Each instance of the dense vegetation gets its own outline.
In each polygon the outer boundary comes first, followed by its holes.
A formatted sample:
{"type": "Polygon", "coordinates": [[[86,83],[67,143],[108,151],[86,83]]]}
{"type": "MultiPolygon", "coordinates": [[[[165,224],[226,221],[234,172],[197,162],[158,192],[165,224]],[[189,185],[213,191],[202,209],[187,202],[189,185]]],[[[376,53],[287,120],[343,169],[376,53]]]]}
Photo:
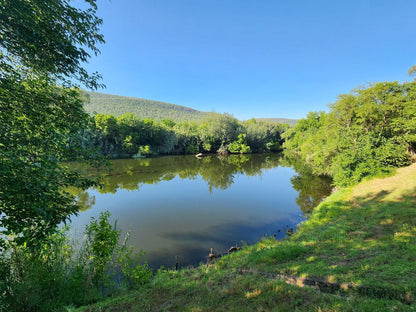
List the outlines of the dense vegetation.
{"type": "Polygon", "coordinates": [[[245,122],[241,122],[229,115],[212,113],[200,123],[194,122],[182,122],[177,124],[168,118],[158,121],[147,119],[142,120],[131,113],[117,117],[109,115],[96,114],[91,121],[91,127],[80,132],[78,140],[73,143],[84,149],[98,148],[102,155],[116,157],[139,157],[164,154],[196,154],[200,152],[207,153],[227,153],[275,152],[281,149],[282,140],[281,133],[288,127],[277,123],[261,122],[252,119],[245,122]]]}
{"type": "Polygon", "coordinates": [[[69,215],[79,211],[72,196],[65,191],[66,187],[72,185],[84,188],[92,185],[92,181],[83,178],[63,165],[61,161],[65,159],[82,159],[88,157],[88,153],[77,148],[70,143],[77,134],[78,129],[86,126],[88,117],[83,108],[83,103],[75,84],[80,84],[93,88],[100,86],[99,75],[87,73],[82,64],[88,60],[91,53],[98,54],[97,44],[105,42],[98,29],[102,22],[96,15],[95,0],[89,0],[85,11],[74,8],[65,0],[41,1],[2,0],[0,6],[0,106],[0,248],[11,248],[10,244],[29,245],[33,247],[55,230],[57,225],[67,219],[69,215]]]}
{"type": "Polygon", "coordinates": [[[303,162],[312,167],[314,174],[324,174],[332,176],[336,185],[341,186],[354,184],[366,177],[381,175],[388,173],[394,168],[405,166],[415,159],[416,147],[416,82],[384,82],[357,89],[349,94],[340,95],[337,102],[331,105],[329,113],[319,112],[309,113],[306,119],[299,120],[295,127],[287,131],[284,135],[286,141],[284,145],[286,153],[300,157],[303,162]]]}
{"type": "MultiPolygon", "coordinates": [[[[59,311],[67,304],[87,302],[92,285],[100,288],[99,294],[103,293],[103,280],[118,239],[118,231],[106,224],[104,219],[99,222],[92,221],[91,227],[87,229],[88,244],[77,260],[65,237],[57,233],[57,226],[79,210],[72,195],[65,190],[70,186],[86,188],[96,183],[83,177],[63,164],[63,160],[82,160],[95,156],[71,144],[78,136],[78,130],[88,125],[88,115],[83,108],[83,101],[77,88],[78,84],[91,88],[101,87],[99,75],[88,73],[82,66],[90,57],[90,53],[98,54],[97,44],[105,42],[98,29],[102,22],[97,16],[95,0],[87,0],[85,11],[73,7],[65,0],[42,1],[2,0],[0,4],[0,231],[0,311],[59,311]]],[[[125,248],[121,254],[126,264],[134,256],[125,248]]]]}
{"type": "Polygon", "coordinates": [[[158,121],[165,119],[170,119],[176,123],[181,122],[199,121],[207,117],[209,113],[196,110],[186,107],[178,105],[144,99],[121,96],[95,92],[85,91],[85,102],[84,107],[86,111],[92,115],[97,113],[107,115],[112,115],[116,117],[129,113],[131,113],[141,119],[147,119],[149,118],[158,121]]]}
{"type": "Polygon", "coordinates": [[[96,219],[92,218],[85,230],[85,238],[81,245],[72,243],[66,234],[67,228],[63,228],[62,231],[52,234],[46,238],[34,249],[24,245],[19,246],[15,245],[0,257],[0,311],[66,311],[65,306],[69,306],[87,304],[124,290],[136,288],[142,284],[148,282],[152,274],[146,262],[142,260],[143,252],[135,253],[132,247],[127,245],[128,234],[123,243],[119,245],[120,231],[116,226],[109,223],[109,212],[104,212],[96,219]]]}

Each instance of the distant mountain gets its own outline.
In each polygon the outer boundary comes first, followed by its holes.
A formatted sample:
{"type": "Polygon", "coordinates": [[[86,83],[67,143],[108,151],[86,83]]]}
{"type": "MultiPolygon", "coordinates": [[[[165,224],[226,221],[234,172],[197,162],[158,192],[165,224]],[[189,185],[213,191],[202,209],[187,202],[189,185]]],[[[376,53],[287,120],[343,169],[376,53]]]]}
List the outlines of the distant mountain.
{"type": "Polygon", "coordinates": [[[121,96],[89,91],[85,91],[85,92],[89,98],[84,105],[85,110],[89,113],[110,114],[116,116],[120,116],[126,113],[132,113],[136,115],[141,119],[149,118],[157,120],[166,119],[170,119],[175,122],[192,121],[199,121],[209,115],[209,113],[178,105],[145,99],[121,96]]]}
{"type": "Polygon", "coordinates": [[[288,124],[291,126],[295,126],[298,120],[298,119],[279,118],[255,118],[256,120],[261,121],[277,122],[283,124],[287,123],[288,124]]]}
{"type": "MultiPolygon", "coordinates": [[[[85,102],[84,107],[87,112],[91,114],[97,113],[102,114],[110,114],[116,116],[120,116],[127,113],[132,113],[136,115],[141,119],[150,118],[155,120],[170,119],[175,122],[194,121],[199,121],[207,117],[210,113],[196,110],[188,107],[167,103],[139,98],[128,97],[103,93],[87,91],[83,91],[88,99],[85,102]]],[[[295,119],[277,118],[256,118],[256,120],[262,121],[266,121],[283,123],[287,123],[292,126],[296,124],[297,120],[295,119]]]]}

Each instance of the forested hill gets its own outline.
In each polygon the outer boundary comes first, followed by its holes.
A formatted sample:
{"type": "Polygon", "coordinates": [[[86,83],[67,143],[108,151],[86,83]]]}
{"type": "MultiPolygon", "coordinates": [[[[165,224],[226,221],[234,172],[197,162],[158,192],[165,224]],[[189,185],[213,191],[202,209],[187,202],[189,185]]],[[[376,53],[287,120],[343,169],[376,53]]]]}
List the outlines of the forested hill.
{"type": "Polygon", "coordinates": [[[259,121],[271,122],[276,123],[276,122],[282,124],[288,124],[291,126],[295,126],[298,120],[298,119],[279,118],[278,118],[254,118],[259,121]]]}
{"type": "Polygon", "coordinates": [[[209,115],[209,113],[178,105],[144,99],[114,95],[96,92],[85,91],[89,98],[89,101],[86,101],[84,107],[87,112],[91,114],[95,112],[101,114],[110,114],[117,117],[127,113],[132,113],[136,115],[141,119],[150,118],[155,120],[170,119],[175,122],[192,121],[197,121],[201,120],[209,115]]]}
{"type": "MultiPolygon", "coordinates": [[[[87,112],[91,114],[95,113],[108,115],[112,115],[117,117],[127,113],[132,113],[136,115],[141,119],[150,118],[155,120],[170,119],[176,123],[187,121],[199,121],[207,117],[211,113],[199,111],[188,107],[173,104],[150,100],[109,94],[89,91],[84,91],[88,98],[85,102],[84,107],[87,112]]],[[[279,118],[256,118],[256,120],[283,124],[287,123],[291,126],[295,125],[297,121],[296,119],[279,118]]]]}

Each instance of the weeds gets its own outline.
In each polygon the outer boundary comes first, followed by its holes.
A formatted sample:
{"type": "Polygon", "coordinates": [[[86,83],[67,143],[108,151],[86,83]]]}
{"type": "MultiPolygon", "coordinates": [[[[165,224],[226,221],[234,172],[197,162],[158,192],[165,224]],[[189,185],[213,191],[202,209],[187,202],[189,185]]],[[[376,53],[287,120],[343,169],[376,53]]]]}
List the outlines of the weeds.
{"type": "Polygon", "coordinates": [[[127,240],[119,247],[118,244],[120,233],[115,224],[111,225],[108,220],[110,214],[106,212],[101,214],[98,220],[92,219],[90,223],[86,228],[86,242],[78,251],[73,246],[66,235],[67,228],[49,237],[40,248],[34,250],[24,246],[17,246],[10,242],[10,248],[1,254],[0,261],[0,311],[66,311],[65,306],[77,306],[87,304],[127,289],[136,289],[150,280],[152,274],[147,264],[142,262],[143,252],[134,255],[132,248],[126,246],[127,240]]]}

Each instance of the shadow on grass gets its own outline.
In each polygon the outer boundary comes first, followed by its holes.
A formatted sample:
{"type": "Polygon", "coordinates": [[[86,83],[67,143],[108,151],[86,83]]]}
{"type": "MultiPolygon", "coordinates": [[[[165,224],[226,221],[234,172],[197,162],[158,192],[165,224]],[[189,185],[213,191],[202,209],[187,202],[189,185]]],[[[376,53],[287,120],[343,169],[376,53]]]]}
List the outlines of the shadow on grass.
{"type": "Polygon", "coordinates": [[[339,196],[322,204],[302,226],[300,230],[288,240],[279,242],[268,239],[254,246],[252,252],[248,253],[244,266],[255,267],[259,270],[319,279],[330,282],[339,283],[350,283],[358,286],[355,292],[362,296],[389,299],[396,299],[410,303],[414,302],[416,297],[416,187],[395,200],[385,200],[389,193],[384,191],[365,197],[344,199],[339,196]]]}

